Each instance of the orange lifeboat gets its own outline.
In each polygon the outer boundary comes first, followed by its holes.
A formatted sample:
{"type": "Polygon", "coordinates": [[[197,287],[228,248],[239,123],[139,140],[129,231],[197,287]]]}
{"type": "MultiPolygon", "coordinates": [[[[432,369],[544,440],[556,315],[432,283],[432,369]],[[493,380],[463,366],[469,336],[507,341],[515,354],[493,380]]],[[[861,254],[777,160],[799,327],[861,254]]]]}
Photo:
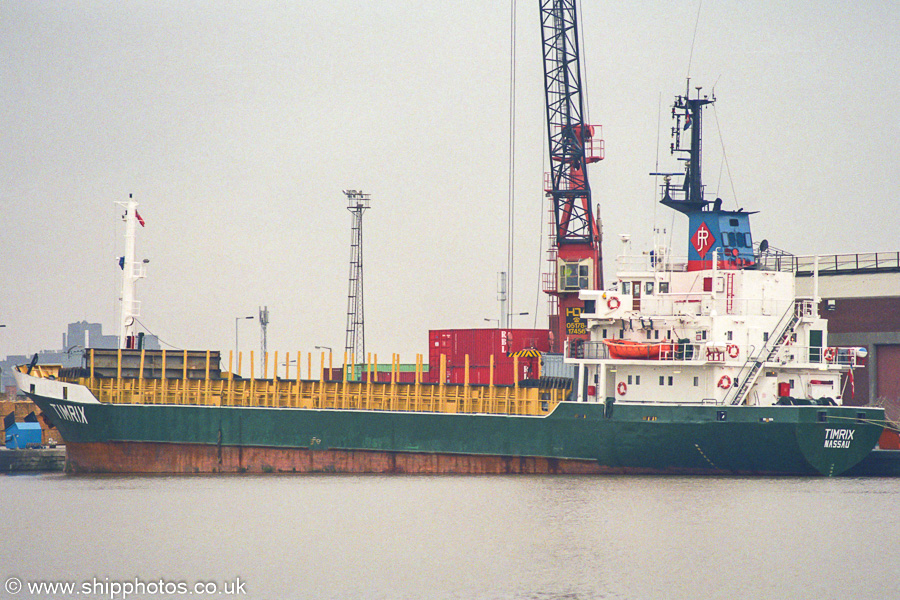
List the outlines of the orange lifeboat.
{"type": "Polygon", "coordinates": [[[662,352],[672,352],[674,348],[674,344],[668,341],[659,343],[645,343],[628,340],[607,339],[602,341],[608,348],[611,358],[620,359],[659,359],[662,352]]]}

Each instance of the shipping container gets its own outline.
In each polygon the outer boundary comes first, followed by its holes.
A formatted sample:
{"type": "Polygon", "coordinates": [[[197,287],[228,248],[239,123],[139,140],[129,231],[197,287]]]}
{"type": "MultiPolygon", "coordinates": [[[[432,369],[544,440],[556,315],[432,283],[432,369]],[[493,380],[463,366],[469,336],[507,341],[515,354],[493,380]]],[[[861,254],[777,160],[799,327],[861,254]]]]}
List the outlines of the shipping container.
{"type": "Polygon", "coordinates": [[[429,362],[430,368],[428,382],[440,383],[441,354],[446,357],[446,372],[445,383],[465,384],[466,360],[468,355],[469,384],[491,384],[491,360],[493,356],[493,383],[499,385],[511,385],[517,381],[538,377],[540,353],[549,351],[549,329],[490,329],[465,329],[431,330],[429,334],[429,362]],[[515,358],[514,353],[535,349],[531,356],[518,357],[518,373],[513,373],[515,358]]]}

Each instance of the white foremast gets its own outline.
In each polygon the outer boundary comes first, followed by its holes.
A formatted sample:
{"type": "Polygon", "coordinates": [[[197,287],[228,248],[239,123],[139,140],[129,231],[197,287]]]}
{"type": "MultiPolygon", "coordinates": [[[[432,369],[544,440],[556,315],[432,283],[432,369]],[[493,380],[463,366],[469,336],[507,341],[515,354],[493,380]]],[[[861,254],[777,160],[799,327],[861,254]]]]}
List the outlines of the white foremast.
{"type": "Polygon", "coordinates": [[[115,202],[126,209],[122,219],[125,223],[125,253],[121,263],[123,273],[121,299],[121,305],[119,331],[119,348],[135,348],[136,332],[136,320],[140,315],[140,302],[135,299],[136,282],[145,277],[146,273],[143,263],[135,259],[135,236],[138,219],[137,204],[130,193],[128,202],[115,202]]]}

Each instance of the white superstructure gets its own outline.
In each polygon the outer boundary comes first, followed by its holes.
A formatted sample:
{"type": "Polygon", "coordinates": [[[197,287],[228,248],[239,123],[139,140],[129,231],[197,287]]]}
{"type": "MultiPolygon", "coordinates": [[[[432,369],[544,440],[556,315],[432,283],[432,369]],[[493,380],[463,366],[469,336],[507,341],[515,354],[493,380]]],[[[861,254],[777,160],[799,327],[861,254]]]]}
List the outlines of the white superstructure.
{"type": "Polygon", "coordinates": [[[652,256],[634,257],[621,257],[614,290],[582,290],[579,297],[586,303],[581,318],[586,319],[591,340],[568,347],[566,361],[579,365],[578,400],[594,402],[615,398],[617,402],[772,405],[781,398],[842,403],[842,374],[855,364],[860,353],[854,348],[829,348],[826,321],[819,316],[817,302],[813,297],[795,297],[794,273],[755,269],[722,270],[718,268],[688,271],[685,263],[674,264],[652,256]]]}

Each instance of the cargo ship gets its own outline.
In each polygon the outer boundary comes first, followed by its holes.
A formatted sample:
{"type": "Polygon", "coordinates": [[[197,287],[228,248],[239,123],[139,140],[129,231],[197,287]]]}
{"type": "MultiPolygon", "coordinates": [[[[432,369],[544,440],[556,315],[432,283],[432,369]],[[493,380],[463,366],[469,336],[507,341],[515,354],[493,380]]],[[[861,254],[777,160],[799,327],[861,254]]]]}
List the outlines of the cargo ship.
{"type": "MultiPolygon", "coordinates": [[[[397,358],[389,382],[348,380],[346,356],[338,379],[324,353],[318,355],[318,377],[313,370],[313,355],[298,355],[294,374],[287,359],[283,375],[241,377],[214,352],[140,350],[125,327],[126,348],[106,351],[87,350],[82,369],[30,364],[14,373],[19,387],[59,429],[67,444],[69,472],[212,473],[476,473],[841,475],[868,457],[886,425],[883,408],[842,406],[843,390],[865,350],[828,346],[827,322],[819,315],[817,297],[796,297],[794,273],[777,269],[776,251],[751,239],[750,211],[723,209],[721,200],[705,201],[700,176],[700,127],[703,107],[714,101],[698,91],[677,97],[673,109],[678,134],[693,126],[683,179],[675,185],[672,174],[663,176],[661,204],[687,215],[689,225],[688,257],[678,259],[665,249],[620,258],[615,281],[599,290],[560,254],[557,286],[578,299],[566,298],[566,324],[574,334],[564,338],[562,357],[575,373],[563,387],[538,372],[526,382],[498,385],[491,370],[487,383],[448,383],[442,356],[437,381],[427,381],[419,358],[413,380],[401,381],[397,358]],[[307,362],[306,379],[298,367],[307,362]]],[[[125,214],[133,237],[136,208],[130,203],[125,214]]]]}

